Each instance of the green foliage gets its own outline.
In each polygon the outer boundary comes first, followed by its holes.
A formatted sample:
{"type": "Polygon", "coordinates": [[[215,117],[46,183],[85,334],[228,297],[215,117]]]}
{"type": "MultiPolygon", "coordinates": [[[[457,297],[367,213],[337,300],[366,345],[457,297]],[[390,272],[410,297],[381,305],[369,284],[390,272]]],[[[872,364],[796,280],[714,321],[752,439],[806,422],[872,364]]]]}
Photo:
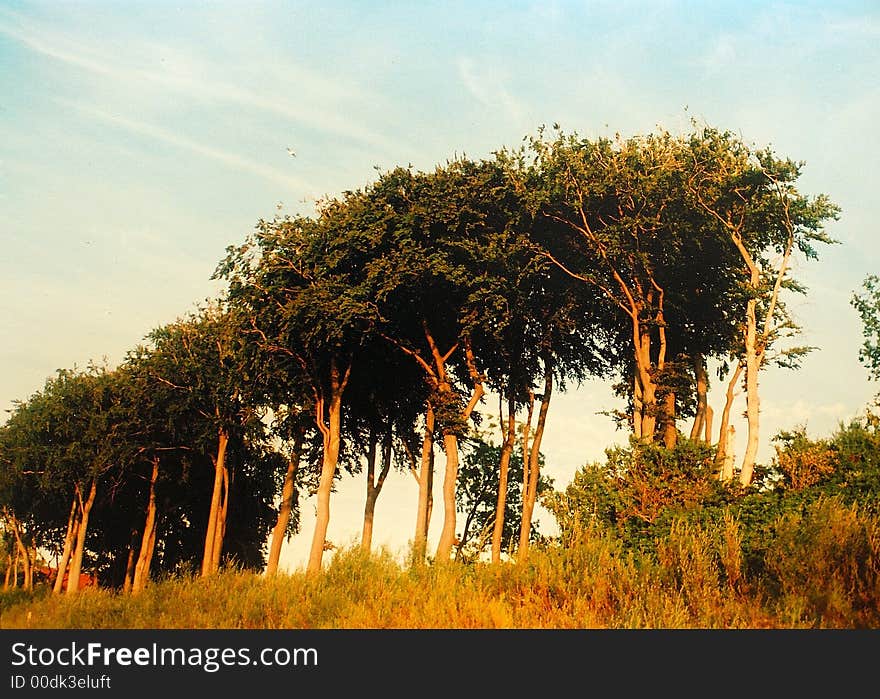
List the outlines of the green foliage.
{"type": "MultiPolygon", "coordinates": [[[[499,482],[499,468],[501,447],[479,438],[475,440],[469,440],[465,447],[456,488],[457,510],[464,516],[458,536],[457,558],[461,560],[474,560],[485,551],[491,540],[495,520],[499,482]]],[[[518,544],[522,516],[523,468],[522,449],[518,446],[511,455],[509,465],[504,524],[502,531],[502,551],[512,554],[518,544]]],[[[552,490],[552,479],[540,473],[537,488],[537,499],[552,490]]],[[[538,524],[533,521],[530,533],[530,541],[541,540],[538,524]]],[[[544,457],[542,453],[539,457],[539,469],[544,470],[544,457]]]]}
{"type": "Polygon", "coordinates": [[[854,293],[851,299],[851,305],[857,310],[863,325],[864,340],[859,352],[859,360],[868,369],[871,380],[880,380],[880,279],[875,275],[868,275],[863,282],[862,287],[863,291],[862,295],[854,293]]]}
{"type": "Polygon", "coordinates": [[[589,525],[596,524],[615,532],[630,546],[648,545],[659,536],[668,532],[672,521],[677,518],[696,516],[707,508],[718,506],[730,500],[732,494],[719,482],[714,464],[714,450],[704,443],[681,438],[673,449],[654,444],[644,444],[633,441],[628,447],[616,447],[606,450],[606,463],[588,464],[576,473],[572,482],[564,492],[550,494],[545,499],[546,505],[556,518],[564,540],[589,525]]]}

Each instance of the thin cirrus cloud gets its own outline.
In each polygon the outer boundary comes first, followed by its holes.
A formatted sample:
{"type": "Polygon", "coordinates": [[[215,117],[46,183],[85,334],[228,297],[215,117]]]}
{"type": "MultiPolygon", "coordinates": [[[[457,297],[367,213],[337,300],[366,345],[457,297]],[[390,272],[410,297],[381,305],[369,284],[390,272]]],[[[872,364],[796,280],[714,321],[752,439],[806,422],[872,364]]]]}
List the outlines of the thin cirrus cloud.
{"type": "Polygon", "coordinates": [[[152,124],[109,113],[71,100],[56,98],[55,102],[79,112],[84,115],[139,135],[147,137],[194,153],[201,156],[218,161],[235,169],[247,171],[287,188],[301,190],[312,190],[311,184],[277,169],[259,163],[230,152],[211,147],[152,124]]]}
{"type": "Polygon", "coordinates": [[[521,122],[526,112],[523,106],[508,90],[504,88],[497,74],[487,74],[479,70],[474,61],[468,58],[461,58],[458,62],[458,72],[463,84],[468,91],[478,102],[487,107],[498,109],[508,117],[514,123],[521,122]]]}
{"type": "MultiPolygon", "coordinates": [[[[334,103],[343,98],[360,102],[375,102],[375,97],[338,85],[319,76],[312,75],[297,66],[286,66],[284,72],[294,76],[297,88],[304,89],[305,97],[298,104],[286,99],[276,89],[269,95],[214,78],[207,74],[206,63],[201,64],[196,60],[189,61],[189,66],[198,66],[198,70],[149,69],[125,64],[118,55],[104,56],[97,47],[78,42],[68,35],[31,23],[10,12],[0,13],[0,32],[32,51],[79,70],[113,80],[124,85],[151,85],[195,98],[229,102],[293,120],[310,128],[363,145],[388,151],[400,149],[399,138],[392,139],[348,118],[344,114],[359,113],[355,104],[340,110],[334,103]],[[8,20],[10,16],[16,20],[14,25],[8,20]]],[[[161,52],[162,47],[152,46],[148,52],[152,57],[161,52]]],[[[177,53],[177,58],[186,62],[186,58],[177,53]]]]}

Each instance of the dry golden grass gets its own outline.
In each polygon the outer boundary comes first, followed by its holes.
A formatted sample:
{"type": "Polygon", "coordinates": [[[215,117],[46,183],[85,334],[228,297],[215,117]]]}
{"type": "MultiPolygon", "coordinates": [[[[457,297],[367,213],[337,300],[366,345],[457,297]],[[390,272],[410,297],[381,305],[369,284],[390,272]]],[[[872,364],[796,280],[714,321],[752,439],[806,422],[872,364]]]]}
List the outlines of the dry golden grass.
{"type": "Polygon", "coordinates": [[[249,572],[227,571],[208,578],[180,577],[152,583],[136,598],[101,589],[87,589],[74,597],[8,595],[0,601],[0,628],[219,628],[258,629],[355,628],[445,628],[449,629],[540,628],[573,629],[606,628],[877,628],[880,624],[880,525],[877,518],[830,500],[822,500],[802,515],[780,518],[775,526],[776,538],[768,548],[762,575],[750,578],[744,570],[740,526],[728,517],[715,531],[679,521],[652,554],[624,551],[619,542],[595,528],[582,532],[571,545],[535,549],[526,563],[403,566],[385,551],[368,556],[356,548],[339,551],[321,575],[310,578],[300,573],[269,578],[249,572]]]}

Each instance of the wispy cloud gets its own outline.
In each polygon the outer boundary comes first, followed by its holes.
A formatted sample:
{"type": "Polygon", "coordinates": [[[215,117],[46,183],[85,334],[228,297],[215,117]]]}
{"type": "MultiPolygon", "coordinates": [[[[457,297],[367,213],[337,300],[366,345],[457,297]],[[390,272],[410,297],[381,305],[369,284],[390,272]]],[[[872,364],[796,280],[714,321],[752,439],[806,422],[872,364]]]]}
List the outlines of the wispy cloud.
{"type": "Polygon", "coordinates": [[[55,99],[59,103],[76,110],[85,115],[131,132],[177,147],[220,162],[235,169],[247,171],[288,188],[300,191],[314,189],[309,183],[277,169],[243,157],[233,153],[200,143],[155,125],[114,114],[66,99],[55,99]]]}
{"type": "Polygon", "coordinates": [[[42,25],[38,26],[18,15],[7,11],[0,13],[0,32],[31,50],[73,68],[110,79],[126,85],[151,85],[193,98],[228,102],[293,120],[315,130],[385,150],[399,150],[399,139],[393,140],[353,119],[351,115],[360,114],[355,103],[375,102],[375,96],[362,94],[351,86],[339,86],[332,81],[293,65],[272,66],[273,75],[284,75],[305,94],[297,103],[285,98],[283,90],[276,90],[270,95],[210,76],[210,67],[192,57],[168,47],[150,45],[147,52],[151,59],[163,54],[173,56],[175,60],[165,64],[161,70],[126,63],[120,56],[103,54],[98,47],[77,41],[72,37],[42,25]],[[340,99],[348,102],[347,108],[340,108],[340,99]]]}
{"type": "Polygon", "coordinates": [[[483,105],[491,108],[498,109],[514,122],[522,121],[525,111],[523,105],[504,87],[501,76],[496,72],[481,71],[471,59],[464,57],[459,59],[457,65],[459,74],[465,87],[472,96],[483,105]]]}

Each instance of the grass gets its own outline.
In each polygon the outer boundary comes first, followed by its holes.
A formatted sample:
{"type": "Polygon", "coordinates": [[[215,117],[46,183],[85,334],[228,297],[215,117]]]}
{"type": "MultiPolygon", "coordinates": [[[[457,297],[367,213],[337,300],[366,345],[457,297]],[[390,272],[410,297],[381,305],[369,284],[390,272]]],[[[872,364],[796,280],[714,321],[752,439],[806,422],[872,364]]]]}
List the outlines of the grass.
{"type": "Polygon", "coordinates": [[[581,532],[564,546],[558,543],[535,549],[526,563],[402,565],[384,550],[369,556],[355,547],[339,551],[321,574],[310,578],[301,572],[269,578],[249,571],[227,570],[209,578],[182,576],[154,582],[134,598],[112,590],[86,589],[69,598],[38,589],[32,596],[15,590],[0,594],[0,628],[176,628],[269,629],[354,628],[548,628],[571,629],[622,628],[880,628],[880,523],[876,517],[825,499],[799,515],[782,517],[776,522],[761,565],[751,572],[744,570],[740,525],[729,518],[713,530],[678,521],[653,553],[625,550],[615,536],[593,527],[581,532]]]}

